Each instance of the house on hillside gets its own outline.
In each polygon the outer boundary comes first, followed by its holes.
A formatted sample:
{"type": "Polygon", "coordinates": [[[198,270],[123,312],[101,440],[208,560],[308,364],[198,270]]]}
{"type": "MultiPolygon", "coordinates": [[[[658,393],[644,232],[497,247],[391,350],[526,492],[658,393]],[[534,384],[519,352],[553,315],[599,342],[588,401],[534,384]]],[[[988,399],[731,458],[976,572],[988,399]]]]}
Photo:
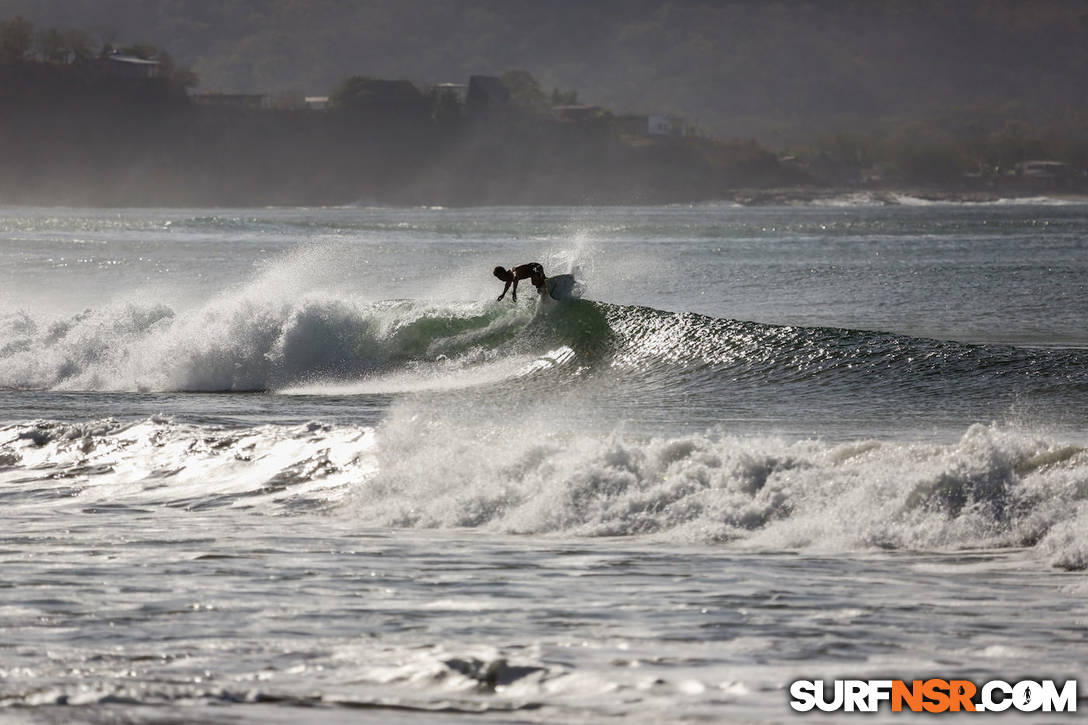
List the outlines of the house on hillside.
{"type": "Polygon", "coordinates": [[[491,76],[473,75],[469,80],[465,103],[469,114],[480,115],[500,109],[509,105],[511,101],[511,95],[509,90],[499,78],[491,76]]]}
{"type": "Polygon", "coordinates": [[[447,97],[459,104],[465,104],[469,86],[466,84],[446,82],[433,85],[431,89],[434,94],[440,97],[447,97]]]}
{"type": "Polygon", "coordinates": [[[1068,184],[1073,180],[1075,174],[1071,166],[1063,162],[1048,160],[1028,160],[1016,165],[1014,172],[1024,180],[1043,186],[1058,186],[1068,184]]]}
{"type": "Polygon", "coordinates": [[[662,115],[628,114],[617,118],[622,133],[632,136],[657,137],[678,136],[684,133],[684,121],[678,117],[662,115]]]}
{"type": "Polygon", "coordinates": [[[372,115],[407,116],[428,114],[430,107],[430,100],[412,83],[405,80],[385,80],[356,77],[349,80],[348,84],[334,93],[334,105],[339,109],[372,115]]]}
{"type": "Polygon", "coordinates": [[[112,53],[96,60],[93,65],[98,71],[116,77],[139,79],[148,79],[160,77],[160,63],[156,61],[118,53],[112,53]]]}
{"type": "Polygon", "coordinates": [[[661,115],[650,115],[648,118],[647,135],[654,136],[674,136],[682,135],[684,128],[683,121],[677,117],[661,115]]]}

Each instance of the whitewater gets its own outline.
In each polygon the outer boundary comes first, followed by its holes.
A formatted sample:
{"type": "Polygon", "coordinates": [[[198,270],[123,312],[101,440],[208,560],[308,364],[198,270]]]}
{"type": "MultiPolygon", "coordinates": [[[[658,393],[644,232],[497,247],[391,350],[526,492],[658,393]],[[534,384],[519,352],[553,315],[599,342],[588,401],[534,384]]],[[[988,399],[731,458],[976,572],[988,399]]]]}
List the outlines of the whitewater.
{"type": "MultiPolygon", "coordinates": [[[[792,680],[850,678],[1075,679],[1086,671],[1088,606],[1088,204],[1051,199],[960,204],[852,196],[806,205],[751,208],[722,203],[643,208],[0,209],[0,722],[640,721],[787,722],[792,680]],[[573,272],[586,287],[583,299],[543,303],[526,280],[512,303],[490,269],[536,260],[551,274],[573,272]]],[[[911,720],[888,710],[869,720],[911,720]]]]}

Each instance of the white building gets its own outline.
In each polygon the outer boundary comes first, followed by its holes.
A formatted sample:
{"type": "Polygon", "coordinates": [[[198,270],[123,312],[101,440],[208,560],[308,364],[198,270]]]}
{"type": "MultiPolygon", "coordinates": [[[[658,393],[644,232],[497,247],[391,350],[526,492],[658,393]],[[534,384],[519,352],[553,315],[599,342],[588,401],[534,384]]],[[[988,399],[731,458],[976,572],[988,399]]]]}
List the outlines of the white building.
{"type": "Polygon", "coordinates": [[[647,125],[647,134],[653,136],[666,136],[682,133],[682,123],[677,119],[662,115],[649,115],[647,125]]]}

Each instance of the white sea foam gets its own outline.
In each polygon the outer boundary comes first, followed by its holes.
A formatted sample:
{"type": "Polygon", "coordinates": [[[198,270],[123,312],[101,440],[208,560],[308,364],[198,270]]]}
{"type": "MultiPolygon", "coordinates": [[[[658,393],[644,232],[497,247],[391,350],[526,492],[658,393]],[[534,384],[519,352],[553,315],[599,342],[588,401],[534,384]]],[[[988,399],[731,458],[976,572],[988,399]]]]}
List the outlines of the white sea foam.
{"type": "Polygon", "coordinates": [[[83,424],[36,423],[0,429],[0,480],[28,482],[21,493],[28,505],[64,498],[83,504],[257,505],[300,497],[339,504],[346,515],[368,525],[410,527],[483,527],[500,532],[543,535],[612,536],[648,535],[676,542],[728,542],[743,548],[845,550],[872,549],[942,550],[1036,546],[1052,565],[1070,569],[1088,569],[1088,452],[1010,427],[975,425],[953,444],[861,441],[828,445],[820,441],[700,434],[647,440],[618,434],[569,436],[549,433],[542,417],[512,425],[485,424],[470,412],[446,415],[402,405],[376,429],[347,426],[262,426],[250,429],[212,429],[154,419],[131,425],[109,420],[83,424]]]}
{"type": "Polygon", "coordinates": [[[853,207],[881,206],[889,204],[889,199],[884,195],[871,192],[855,192],[824,198],[818,198],[803,204],[818,207],[846,208],[853,207]]]}
{"type": "Polygon", "coordinates": [[[542,418],[525,425],[484,425],[470,414],[445,416],[403,405],[376,430],[351,426],[266,426],[239,430],[211,429],[154,419],[131,425],[109,420],[85,424],[36,423],[0,429],[0,480],[34,482],[23,489],[27,506],[61,497],[87,504],[256,505],[300,497],[327,502],[340,500],[343,513],[368,525],[410,527],[483,527],[507,533],[592,536],[650,535],[676,542],[728,542],[743,548],[845,550],[872,549],[945,550],[1034,546],[1056,567],[1088,569],[1088,452],[1010,427],[973,426],[952,444],[861,441],[840,444],[703,434],[645,440],[621,435],[571,436],[548,433],[542,418]]]}
{"type": "Polygon", "coordinates": [[[245,294],[220,298],[194,309],[177,312],[165,306],[128,304],[105,307],[62,318],[37,317],[22,311],[0,317],[0,387],[30,389],[139,391],[144,390],[260,390],[302,383],[307,380],[360,376],[383,366],[414,359],[431,360],[470,353],[477,341],[502,336],[526,323],[531,313],[523,307],[492,308],[490,304],[403,302],[372,303],[318,295],[304,295],[286,302],[245,294]]]}
{"type": "Polygon", "coordinates": [[[629,439],[617,434],[597,437],[549,435],[541,421],[525,426],[483,429],[463,420],[454,423],[416,412],[400,411],[378,429],[377,474],[367,485],[354,489],[346,504],[352,515],[382,525],[421,527],[486,526],[503,532],[619,536],[649,534],[675,541],[724,541],[761,549],[949,549],[1029,546],[1039,542],[1054,565],[1081,569],[1087,564],[1088,453],[1010,428],[973,426],[955,444],[909,444],[868,441],[841,444],[705,434],[651,440],[629,439]]]}
{"type": "Polygon", "coordinates": [[[807,206],[840,208],[884,206],[930,207],[941,206],[1072,206],[1088,204],[1088,199],[1081,197],[1042,196],[985,198],[957,198],[953,197],[939,198],[927,197],[899,191],[858,191],[824,198],[820,198],[801,204],[807,206]]]}
{"type": "Polygon", "coordinates": [[[1035,196],[1033,197],[1023,197],[1001,198],[989,203],[1004,206],[1019,206],[1023,205],[1044,206],[1082,206],[1088,204],[1088,199],[1074,196],[1066,197],[1035,196]]]}
{"type": "Polygon", "coordinates": [[[315,423],[298,426],[268,425],[243,429],[206,428],[155,418],[135,423],[107,420],[76,424],[44,421],[0,428],[0,483],[21,483],[18,505],[29,507],[54,507],[59,500],[84,506],[109,505],[160,505],[196,507],[308,505],[338,499],[351,484],[375,474],[373,429],[364,427],[333,427],[315,423]]]}

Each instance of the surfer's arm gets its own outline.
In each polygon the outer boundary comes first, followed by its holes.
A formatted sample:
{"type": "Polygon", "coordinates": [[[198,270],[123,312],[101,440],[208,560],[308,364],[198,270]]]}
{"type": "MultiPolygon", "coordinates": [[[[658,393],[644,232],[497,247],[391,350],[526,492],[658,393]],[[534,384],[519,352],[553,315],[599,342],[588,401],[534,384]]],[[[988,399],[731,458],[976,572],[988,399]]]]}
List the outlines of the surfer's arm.
{"type": "MultiPolygon", "coordinates": [[[[511,281],[506,281],[503,292],[498,296],[497,300],[501,301],[504,297],[506,293],[509,289],[511,285],[511,281]]],[[[514,298],[516,301],[516,285],[515,288],[515,293],[514,298]]]]}
{"type": "Polygon", "coordinates": [[[512,283],[513,285],[512,291],[511,293],[513,302],[517,300],[517,288],[519,279],[516,275],[512,283]]]}

